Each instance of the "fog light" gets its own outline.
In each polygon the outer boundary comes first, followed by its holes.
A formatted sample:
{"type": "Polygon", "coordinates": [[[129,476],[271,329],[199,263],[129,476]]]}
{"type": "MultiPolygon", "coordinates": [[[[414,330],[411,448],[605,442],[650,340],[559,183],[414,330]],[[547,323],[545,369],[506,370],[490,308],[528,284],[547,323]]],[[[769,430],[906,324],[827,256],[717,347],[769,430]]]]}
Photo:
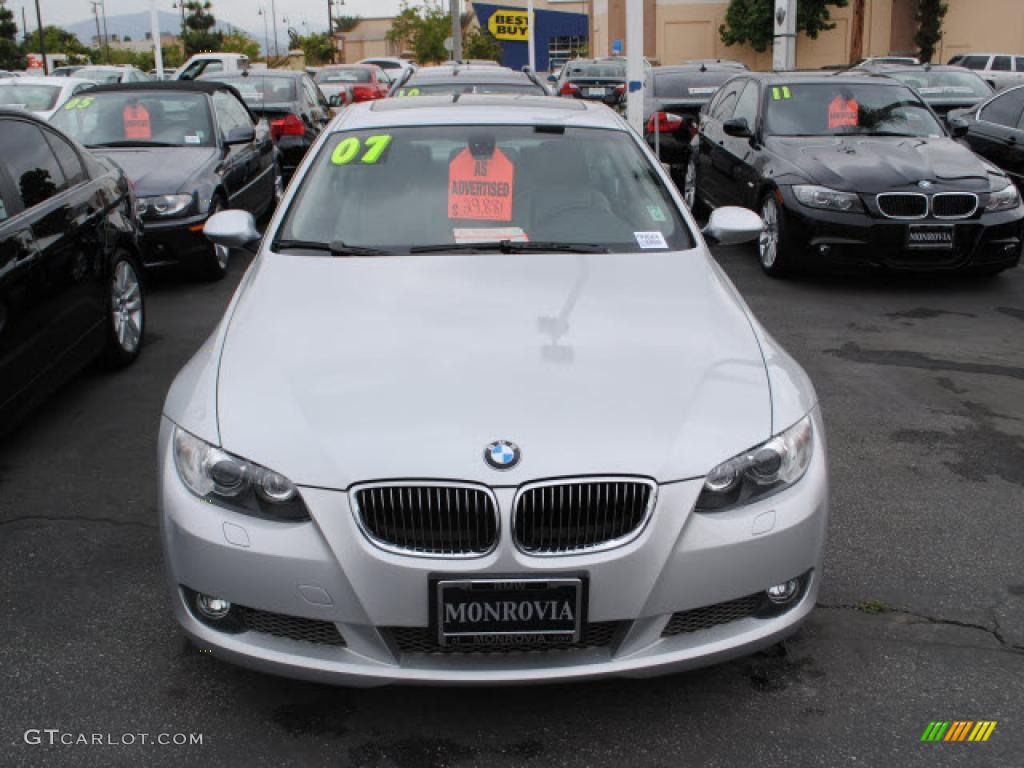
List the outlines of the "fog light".
{"type": "Polygon", "coordinates": [[[799,579],[792,579],[783,583],[771,587],[766,590],[766,594],[771,602],[780,605],[788,603],[794,599],[799,592],[800,584],[799,579]]]}
{"type": "Polygon", "coordinates": [[[820,256],[828,258],[831,254],[833,248],[829,245],[825,244],[821,244],[818,248],[820,256]]]}
{"type": "Polygon", "coordinates": [[[210,596],[203,594],[198,594],[196,598],[196,603],[198,611],[206,618],[213,620],[220,620],[225,618],[231,610],[232,604],[227,600],[210,596]]]}

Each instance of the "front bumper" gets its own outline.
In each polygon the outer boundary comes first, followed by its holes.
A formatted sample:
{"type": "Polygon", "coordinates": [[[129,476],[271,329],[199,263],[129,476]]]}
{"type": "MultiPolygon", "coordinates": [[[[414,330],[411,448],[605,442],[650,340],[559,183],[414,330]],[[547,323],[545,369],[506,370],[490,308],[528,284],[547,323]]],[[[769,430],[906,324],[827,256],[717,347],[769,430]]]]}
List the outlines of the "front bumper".
{"type": "Polygon", "coordinates": [[[209,217],[207,213],[186,217],[163,220],[146,220],[143,225],[142,248],[144,266],[149,267],[158,267],[183,264],[190,265],[201,263],[209,255],[211,246],[201,229],[209,217]]]}
{"type": "Polygon", "coordinates": [[[888,219],[866,213],[841,213],[809,208],[799,203],[789,188],[783,188],[783,204],[787,214],[788,242],[798,249],[797,260],[805,266],[850,267],[876,266],[905,271],[989,271],[1013,266],[1020,262],[1024,235],[1024,207],[997,213],[978,213],[971,218],[959,220],[939,220],[932,218],[917,220],[888,219]],[[946,249],[908,248],[905,240],[910,225],[954,225],[954,248],[946,249]]]}
{"type": "MultiPolygon", "coordinates": [[[[398,555],[376,548],[357,528],[345,491],[301,488],[313,520],[303,523],[277,523],[240,514],[195,498],[180,482],[171,451],[172,422],[162,419],[159,443],[161,535],[176,618],[198,646],[227,661],[276,674],[344,685],[423,684],[501,684],[563,681],[611,676],[644,677],[707,665],[769,647],[793,631],[813,608],[818,593],[828,510],[827,462],[820,414],[814,413],[817,439],[814,458],[805,477],[791,489],[745,507],[711,515],[691,512],[703,482],[698,479],[662,485],[652,519],[638,538],[616,549],[580,555],[536,558],[518,551],[505,534],[494,552],[474,560],[440,560],[398,555]],[[428,627],[428,579],[436,574],[544,576],[584,572],[589,580],[588,624],[616,622],[621,631],[604,646],[528,652],[443,653],[402,650],[392,630],[428,627]],[[199,620],[190,605],[186,589],[217,596],[258,611],[334,625],[345,645],[325,645],[259,631],[228,634],[199,620]],[[764,619],[749,615],[676,635],[665,631],[675,613],[731,602],[807,573],[806,589],[785,613],[764,619]]],[[[503,531],[508,531],[514,488],[495,488],[503,531]]]]}

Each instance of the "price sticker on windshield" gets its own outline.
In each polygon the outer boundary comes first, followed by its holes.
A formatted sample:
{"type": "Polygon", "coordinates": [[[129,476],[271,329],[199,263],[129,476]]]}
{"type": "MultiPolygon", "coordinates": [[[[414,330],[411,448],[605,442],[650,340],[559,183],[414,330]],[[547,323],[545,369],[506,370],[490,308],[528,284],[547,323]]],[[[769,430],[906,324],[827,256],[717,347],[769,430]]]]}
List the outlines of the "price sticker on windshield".
{"type": "Polygon", "coordinates": [[[92,105],[95,97],[89,96],[84,97],[74,97],[70,99],[64,107],[65,110],[86,109],[92,105]]]}
{"type": "Polygon", "coordinates": [[[357,162],[366,165],[375,165],[383,161],[385,153],[392,141],[393,137],[387,134],[368,136],[363,140],[353,136],[343,139],[334,149],[331,156],[331,163],[340,166],[350,165],[357,162]]]}
{"type": "Polygon", "coordinates": [[[127,140],[150,140],[152,136],[152,131],[149,112],[142,104],[129,104],[124,107],[122,112],[124,135],[127,140]]]}
{"type": "Polygon", "coordinates": [[[856,127],[858,124],[859,108],[858,102],[852,99],[848,100],[844,99],[841,95],[837,95],[830,103],[828,109],[828,127],[830,130],[841,127],[856,127]]]}
{"type": "Polygon", "coordinates": [[[512,199],[515,169],[513,164],[499,148],[495,148],[491,157],[475,157],[467,146],[449,164],[448,214],[450,219],[510,221],[512,217],[512,199]]]}

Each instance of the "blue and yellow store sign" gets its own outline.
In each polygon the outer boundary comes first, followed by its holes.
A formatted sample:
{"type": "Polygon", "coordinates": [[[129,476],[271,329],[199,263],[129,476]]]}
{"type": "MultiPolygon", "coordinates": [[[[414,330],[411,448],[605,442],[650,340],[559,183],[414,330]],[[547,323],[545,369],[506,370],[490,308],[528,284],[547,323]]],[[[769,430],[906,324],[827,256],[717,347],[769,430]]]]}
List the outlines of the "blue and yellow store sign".
{"type": "MultiPolygon", "coordinates": [[[[551,59],[568,58],[581,47],[587,47],[589,30],[587,14],[534,9],[536,67],[538,71],[549,71],[551,59]]],[[[528,63],[529,18],[526,9],[473,2],[473,8],[481,27],[497,40],[503,50],[502,64],[519,70],[528,63]]]]}

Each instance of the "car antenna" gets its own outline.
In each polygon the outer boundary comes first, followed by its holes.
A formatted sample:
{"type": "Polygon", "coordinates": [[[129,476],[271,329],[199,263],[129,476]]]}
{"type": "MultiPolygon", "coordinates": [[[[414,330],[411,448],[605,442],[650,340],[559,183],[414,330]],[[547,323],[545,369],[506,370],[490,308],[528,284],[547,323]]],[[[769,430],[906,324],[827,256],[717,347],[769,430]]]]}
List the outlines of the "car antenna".
{"type": "Polygon", "coordinates": [[[548,88],[540,80],[534,71],[528,65],[524,65],[522,68],[523,73],[536,85],[542,88],[543,90],[548,91],[548,88]]]}

